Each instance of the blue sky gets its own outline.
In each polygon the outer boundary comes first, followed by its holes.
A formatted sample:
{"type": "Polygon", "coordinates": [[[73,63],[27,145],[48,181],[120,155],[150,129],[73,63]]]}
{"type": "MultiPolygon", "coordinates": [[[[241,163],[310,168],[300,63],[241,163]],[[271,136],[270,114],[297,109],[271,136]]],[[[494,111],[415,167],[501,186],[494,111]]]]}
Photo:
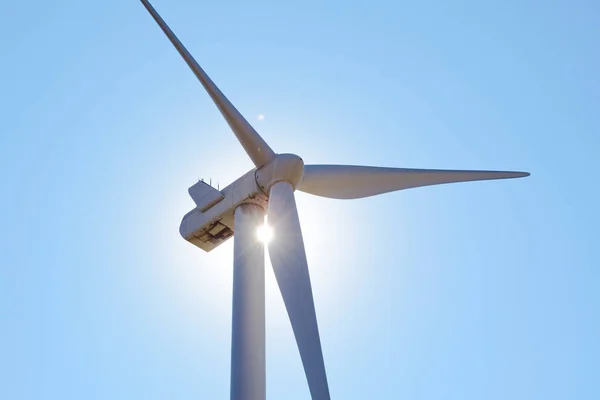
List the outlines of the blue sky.
{"type": "MultiPolygon", "coordinates": [[[[415,189],[356,201],[337,201],[297,194],[331,391],[337,399],[598,399],[600,360],[598,208],[600,106],[599,3],[590,1],[405,2],[401,1],[207,2],[154,0],[153,4],[220,87],[277,152],[295,152],[308,163],[341,163],[423,168],[528,170],[533,175],[526,179],[459,184],[415,189]]],[[[232,241],[207,255],[178,236],[180,218],[194,206],[186,191],[201,176],[225,186],[252,166],[207,95],[138,1],[75,2],[10,2],[2,5],[0,83],[0,177],[4,185],[0,201],[0,399],[216,399],[229,397],[232,241]]],[[[306,399],[309,395],[293,336],[271,269],[267,263],[267,388],[269,399],[306,399]]]]}

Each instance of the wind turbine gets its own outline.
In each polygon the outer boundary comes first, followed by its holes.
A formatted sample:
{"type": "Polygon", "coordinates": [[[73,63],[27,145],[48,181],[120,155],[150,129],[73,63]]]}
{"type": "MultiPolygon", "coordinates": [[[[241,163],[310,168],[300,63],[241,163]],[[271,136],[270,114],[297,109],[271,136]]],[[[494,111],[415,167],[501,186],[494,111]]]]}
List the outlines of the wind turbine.
{"type": "Polygon", "coordinates": [[[263,139],[216,86],[147,0],[140,0],[178,51],[210,96],[256,167],[222,190],[218,190],[201,180],[189,188],[189,193],[196,204],[195,208],[184,216],[180,226],[180,233],[187,241],[208,252],[235,235],[234,246],[231,370],[231,400],[263,400],[266,396],[265,361],[265,317],[264,244],[256,238],[257,229],[264,223],[265,209],[274,234],[268,246],[272,265],[294,333],[312,398],[321,400],[330,398],[303,239],[294,194],[298,190],[319,196],[338,199],[356,199],[409,188],[448,183],[524,177],[530,174],[523,172],[415,169],[341,165],[305,165],[299,156],[292,154],[277,154],[263,139]]]}

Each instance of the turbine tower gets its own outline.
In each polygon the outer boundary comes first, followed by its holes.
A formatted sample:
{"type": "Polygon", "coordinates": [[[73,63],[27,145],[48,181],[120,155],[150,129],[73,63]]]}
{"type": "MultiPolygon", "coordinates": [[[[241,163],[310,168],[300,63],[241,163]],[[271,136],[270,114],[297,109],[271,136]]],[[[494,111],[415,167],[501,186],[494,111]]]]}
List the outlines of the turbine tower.
{"type": "Polygon", "coordinates": [[[180,233],[187,241],[208,252],[234,236],[234,256],[230,393],[232,400],[264,400],[266,396],[265,357],[265,311],[264,244],[256,239],[256,230],[264,222],[265,209],[274,234],[268,248],[275,275],[294,333],[312,399],[325,400],[330,398],[309,273],[294,191],[298,190],[318,196],[339,199],[356,199],[410,188],[448,183],[524,177],[530,174],[523,172],[415,169],[341,165],[306,165],[299,156],[292,154],[278,154],[271,148],[216,86],[147,0],[140,0],[175,47],[208,93],[256,167],[220,191],[201,180],[188,189],[197,207],[184,216],[180,226],[180,233]]]}

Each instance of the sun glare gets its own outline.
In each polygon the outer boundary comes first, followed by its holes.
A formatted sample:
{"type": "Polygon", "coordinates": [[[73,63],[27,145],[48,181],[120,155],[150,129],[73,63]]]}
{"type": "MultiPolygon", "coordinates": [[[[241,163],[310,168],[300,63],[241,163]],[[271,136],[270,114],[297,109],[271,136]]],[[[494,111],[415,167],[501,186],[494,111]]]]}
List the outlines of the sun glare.
{"type": "Polygon", "coordinates": [[[273,236],[273,232],[271,227],[265,222],[263,225],[259,226],[257,230],[257,236],[258,240],[266,244],[267,243],[271,240],[273,236]]]}

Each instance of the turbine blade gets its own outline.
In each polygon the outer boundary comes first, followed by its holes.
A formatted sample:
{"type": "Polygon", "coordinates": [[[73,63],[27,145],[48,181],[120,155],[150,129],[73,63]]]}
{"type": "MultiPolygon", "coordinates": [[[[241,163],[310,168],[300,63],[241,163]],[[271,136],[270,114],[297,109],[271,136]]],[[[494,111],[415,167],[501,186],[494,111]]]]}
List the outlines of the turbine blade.
{"type": "Polygon", "coordinates": [[[274,152],[255,130],[231,103],[208,76],[180,41],[153,7],[147,0],[140,0],[183,58],[208,93],[254,164],[258,168],[264,165],[276,156],[274,152]]]}
{"type": "Polygon", "coordinates": [[[273,238],[269,245],[269,252],[276,279],[282,295],[292,326],[306,375],[312,399],[324,400],[330,398],[315,310],[309,273],[301,229],[292,186],[287,182],[278,182],[271,187],[268,209],[268,220],[273,230],[273,238]]]}
{"type": "Polygon", "coordinates": [[[340,199],[351,199],[367,197],[399,190],[417,187],[458,182],[526,177],[530,174],[525,172],[494,171],[446,170],[394,168],[336,165],[304,165],[304,176],[298,190],[319,196],[340,199]]]}

